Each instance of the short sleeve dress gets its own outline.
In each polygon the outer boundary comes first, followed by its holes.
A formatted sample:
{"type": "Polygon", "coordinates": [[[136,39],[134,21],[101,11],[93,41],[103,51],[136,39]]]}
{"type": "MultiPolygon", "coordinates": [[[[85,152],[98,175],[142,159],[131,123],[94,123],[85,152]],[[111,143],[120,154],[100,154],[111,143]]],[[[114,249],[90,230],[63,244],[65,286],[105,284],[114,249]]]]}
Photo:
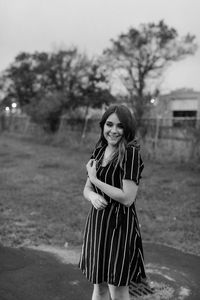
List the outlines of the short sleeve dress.
{"type": "MultiPolygon", "coordinates": [[[[96,210],[92,205],[87,218],[84,233],[82,250],[80,259],[79,266],[83,273],[89,281],[95,284],[105,282],[117,286],[131,286],[137,288],[137,284],[146,281],[142,243],[139,225],[134,203],[129,207],[124,206],[99,190],[96,186],[93,186],[95,192],[103,196],[108,203],[105,209],[96,210]]],[[[138,185],[140,180],[142,171],[144,166],[139,150],[134,146],[128,146],[125,152],[122,169],[118,164],[110,162],[106,166],[102,166],[102,161],[106,146],[101,146],[94,150],[92,157],[97,160],[97,178],[106,183],[116,187],[121,188],[123,179],[133,180],[138,185]]]]}

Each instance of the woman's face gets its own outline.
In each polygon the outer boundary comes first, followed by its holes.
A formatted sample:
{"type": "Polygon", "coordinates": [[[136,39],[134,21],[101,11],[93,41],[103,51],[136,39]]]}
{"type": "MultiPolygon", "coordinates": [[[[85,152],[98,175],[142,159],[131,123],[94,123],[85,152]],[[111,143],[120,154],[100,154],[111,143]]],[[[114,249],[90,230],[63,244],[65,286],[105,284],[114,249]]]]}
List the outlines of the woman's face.
{"type": "Polygon", "coordinates": [[[109,145],[113,146],[117,146],[117,145],[120,141],[122,137],[124,132],[122,123],[120,122],[116,113],[112,113],[107,119],[104,125],[103,132],[104,137],[109,145]]]}

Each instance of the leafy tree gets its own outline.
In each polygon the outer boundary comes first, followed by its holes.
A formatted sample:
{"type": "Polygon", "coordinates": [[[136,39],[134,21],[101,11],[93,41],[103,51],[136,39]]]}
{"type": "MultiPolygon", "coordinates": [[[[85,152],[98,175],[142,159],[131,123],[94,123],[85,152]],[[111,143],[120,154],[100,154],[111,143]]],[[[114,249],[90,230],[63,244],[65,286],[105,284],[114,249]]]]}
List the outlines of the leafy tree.
{"type": "Polygon", "coordinates": [[[67,50],[49,54],[47,62],[38,52],[35,56],[35,59],[40,62],[35,69],[37,74],[40,74],[40,93],[32,99],[30,104],[26,108],[27,112],[31,115],[34,121],[41,124],[46,130],[55,131],[57,130],[60,120],[61,115],[70,108],[76,107],[80,100],[81,94],[80,89],[82,77],[85,76],[89,61],[86,56],[79,54],[76,48],[74,48],[67,50]]]}
{"type": "Polygon", "coordinates": [[[175,62],[195,53],[197,46],[195,42],[195,37],[189,34],[179,38],[177,31],[173,28],[171,28],[164,23],[164,21],[159,21],[158,24],[153,23],[143,24],[138,29],[130,28],[128,32],[119,36],[117,40],[111,40],[112,44],[110,48],[106,49],[103,54],[104,61],[112,73],[118,72],[120,79],[129,95],[129,99],[138,120],[140,120],[149,101],[149,98],[151,94],[148,84],[150,80],[157,80],[168,66],[170,63],[175,62]]]}
{"type": "Polygon", "coordinates": [[[12,63],[10,67],[6,69],[3,75],[5,98],[10,99],[15,99],[20,105],[22,107],[30,102],[30,99],[36,95],[35,85],[36,79],[36,75],[33,69],[33,64],[32,55],[24,52],[16,56],[14,63],[12,63]]]}
{"type": "Polygon", "coordinates": [[[115,100],[114,96],[111,94],[107,85],[107,79],[103,73],[101,71],[100,66],[96,63],[91,63],[90,67],[87,74],[86,83],[82,84],[80,88],[82,96],[81,103],[79,103],[87,107],[90,107],[97,108],[102,106],[102,104],[108,105],[110,102],[114,102],[115,100]]]}
{"type": "Polygon", "coordinates": [[[83,76],[85,76],[85,71],[88,67],[89,61],[85,55],[80,54],[76,47],[68,50],[63,51],[59,51],[50,55],[49,62],[46,74],[49,81],[49,85],[51,90],[62,91],[67,97],[70,103],[66,103],[66,107],[73,104],[74,99],[79,95],[79,90],[80,82],[83,76]]]}
{"type": "Polygon", "coordinates": [[[91,61],[86,55],[80,54],[76,47],[65,51],[59,51],[55,53],[36,52],[32,54],[23,52],[18,55],[13,62],[5,72],[2,79],[2,83],[5,91],[4,104],[8,103],[13,99],[17,101],[22,110],[29,114],[35,122],[42,124],[42,126],[55,132],[60,117],[66,110],[73,109],[79,106],[86,107],[87,111],[89,107],[99,107],[104,103],[115,100],[104,85],[106,80],[99,70],[99,66],[91,61]],[[43,116],[44,122],[42,120],[43,116]],[[44,125],[44,123],[49,126],[44,125]]]}
{"type": "Polygon", "coordinates": [[[13,63],[5,70],[3,77],[5,85],[7,85],[7,89],[6,93],[7,97],[14,97],[22,108],[32,102],[32,100],[39,96],[44,95],[47,93],[57,91],[66,94],[67,98],[73,98],[77,91],[77,85],[80,75],[79,73],[83,73],[84,68],[85,58],[79,54],[77,49],[73,48],[65,51],[59,51],[55,53],[36,52],[32,54],[26,53],[24,52],[17,55],[13,63]]]}
{"type": "MultiPolygon", "coordinates": [[[[112,102],[115,102],[115,97],[110,93],[108,84],[107,83],[107,79],[102,72],[101,68],[97,61],[94,63],[93,61],[89,61],[89,63],[86,68],[84,76],[80,80],[78,89],[79,91],[79,97],[73,103],[70,108],[73,110],[80,107],[85,110],[84,119],[84,124],[82,134],[82,138],[84,138],[86,133],[89,116],[90,108],[101,108],[103,104],[104,106],[112,102]]],[[[74,115],[74,113],[71,114],[74,115]]]]}

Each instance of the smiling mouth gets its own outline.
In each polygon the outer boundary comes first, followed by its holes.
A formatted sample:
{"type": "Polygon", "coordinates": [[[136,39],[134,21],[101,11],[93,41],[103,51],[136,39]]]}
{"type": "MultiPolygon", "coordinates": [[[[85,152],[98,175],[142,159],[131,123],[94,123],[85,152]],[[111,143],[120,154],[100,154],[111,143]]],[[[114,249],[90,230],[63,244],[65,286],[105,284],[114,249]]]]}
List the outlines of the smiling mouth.
{"type": "Polygon", "coordinates": [[[108,134],[109,138],[113,139],[117,139],[121,137],[119,136],[113,136],[109,135],[108,134]]]}

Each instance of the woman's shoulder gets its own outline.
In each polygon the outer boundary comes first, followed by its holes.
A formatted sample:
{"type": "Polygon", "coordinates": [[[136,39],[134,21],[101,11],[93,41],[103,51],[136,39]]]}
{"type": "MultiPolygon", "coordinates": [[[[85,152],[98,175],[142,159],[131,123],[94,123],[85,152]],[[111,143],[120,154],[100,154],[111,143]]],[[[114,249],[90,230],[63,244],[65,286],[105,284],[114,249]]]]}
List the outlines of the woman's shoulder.
{"type": "Polygon", "coordinates": [[[135,146],[131,145],[127,145],[125,149],[124,157],[126,162],[128,161],[129,162],[133,160],[135,156],[138,152],[135,146]]]}
{"type": "Polygon", "coordinates": [[[141,171],[144,167],[144,165],[143,160],[141,156],[140,146],[137,144],[129,144],[131,145],[127,145],[125,153],[125,163],[131,166],[133,165],[140,169],[141,171]]]}
{"type": "Polygon", "coordinates": [[[140,145],[138,143],[134,142],[135,143],[131,143],[126,146],[125,153],[125,160],[126,162],[135,161],[140,161],[141,165],[142,164],[142,160],[141,156],[140,145]]]}
{"type": "Polygon", "coordinates": [[[139,152],[140,150],[140,146],[137,141],[134,141],[132,142],[127,145],[125,150],[127,151],[125,152],[136,152],[134,151],[139,152]]]}

